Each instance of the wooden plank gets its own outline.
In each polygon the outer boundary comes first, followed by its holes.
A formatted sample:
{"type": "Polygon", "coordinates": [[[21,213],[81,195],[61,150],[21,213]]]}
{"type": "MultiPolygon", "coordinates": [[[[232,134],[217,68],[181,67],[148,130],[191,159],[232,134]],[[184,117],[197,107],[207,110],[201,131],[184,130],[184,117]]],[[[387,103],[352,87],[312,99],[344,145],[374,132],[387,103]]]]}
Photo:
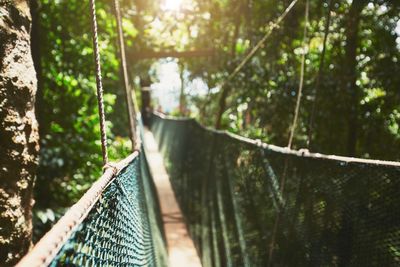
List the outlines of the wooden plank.
{"type": "Polygon", "coordinates": [[[149,130],[145,129],[144,143],[146,148],[146,153],[150,168],[156,187],[159,198],[166,236],[169,258],[169,266],[178,267],[201,267],[201,263],[193,242],[188,233],[187,227],[184,222],[182,213],[177,202],[167,173],[163,161],[161,154],[158,151],[157,145],[153,135],[149,130]]]}

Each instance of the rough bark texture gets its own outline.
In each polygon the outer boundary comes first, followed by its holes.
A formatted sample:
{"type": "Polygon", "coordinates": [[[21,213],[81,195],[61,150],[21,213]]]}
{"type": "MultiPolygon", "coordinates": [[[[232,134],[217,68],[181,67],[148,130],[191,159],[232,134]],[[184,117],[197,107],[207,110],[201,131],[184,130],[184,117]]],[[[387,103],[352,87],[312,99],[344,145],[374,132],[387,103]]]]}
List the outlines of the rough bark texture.
{"type": "Polygon", "coordinates": [[[31,210],[33,203],[32,192],[39,148],[38,139],[38,127],[34,111],[34,98],[36,91],[36,77],[31,55],[30,40],[31,17],[29,11],[28,0],[1,0],[0,5],[0,266],[8,266],[13,265],[26,253],[30,246],[32,229],[31,210]]]}

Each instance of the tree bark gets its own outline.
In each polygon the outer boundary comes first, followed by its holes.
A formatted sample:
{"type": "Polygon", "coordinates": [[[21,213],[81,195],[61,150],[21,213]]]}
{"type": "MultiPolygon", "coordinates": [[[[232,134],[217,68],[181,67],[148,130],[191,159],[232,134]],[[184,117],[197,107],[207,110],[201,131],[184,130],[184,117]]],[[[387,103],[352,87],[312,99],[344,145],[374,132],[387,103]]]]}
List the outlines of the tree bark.
{"type": "Polygon", "coordinates": [[[346,37],[345,54],[343,67],[344,73],[343,77],[344,87],[348,96],[348,125],[347,148],[347,154],[350,156],[355,156],[356,150],[358,131],[358,116],[359,94],[359,89],[356,84],[357,78],[357,49],[359,41],[358,35],[361,12],[366,5],[368,1],[364,0],[359,0],[357,1],[353,1],[347,15],[347,22],[345,34],[346,37]]]}
{"type": "Polygon", "coordinates": [[[33,203],[32,193],[38,158],[39,142],[38,127],[35,115],[35,97],[37,82],[31,54],[30,41],[31,19],[28,0],[5,0],[0,5],[0,133],[0,266],[12,266],[30,249],[32,229],[31,211],[33,203]]]}

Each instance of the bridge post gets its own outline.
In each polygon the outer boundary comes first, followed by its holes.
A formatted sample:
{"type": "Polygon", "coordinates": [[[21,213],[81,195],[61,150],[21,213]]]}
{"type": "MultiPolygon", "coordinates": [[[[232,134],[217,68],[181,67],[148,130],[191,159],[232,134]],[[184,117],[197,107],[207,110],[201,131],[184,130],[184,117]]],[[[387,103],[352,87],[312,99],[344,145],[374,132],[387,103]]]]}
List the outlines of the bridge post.
{"type": "Polygon", "coordinates": [[[151,90],[150,86],[151,84],[150,79],[146,78],[142,79],[141,80],[141,103],[142,101],[141,110],[143,120],[143,124],[146,126],[150,126],[150,124],[151,114],[153,109],[151,103],[151,90]]]}

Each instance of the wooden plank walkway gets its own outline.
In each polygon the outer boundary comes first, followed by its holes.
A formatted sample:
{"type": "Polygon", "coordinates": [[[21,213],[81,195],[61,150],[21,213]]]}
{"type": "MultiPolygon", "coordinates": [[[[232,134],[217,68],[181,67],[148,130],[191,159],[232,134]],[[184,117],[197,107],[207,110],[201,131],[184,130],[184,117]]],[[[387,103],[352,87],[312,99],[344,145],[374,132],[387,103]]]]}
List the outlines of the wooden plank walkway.
{"type": "Polygon", "coordinates": [[[161,209],[164,225],[166,235],[169,258],[169,266],[174,267],[201,267],[200,259],[199,258],[193,242],[188,233],[181,211],[177,202],[167,173],[164,165],[162,157],[158,150],[157,144],[152,133],[146,128],[145,133],[144,142],[146,146],[146,153],[149,163],[151,172],[156,186],[160,201],[161,209]]]}

